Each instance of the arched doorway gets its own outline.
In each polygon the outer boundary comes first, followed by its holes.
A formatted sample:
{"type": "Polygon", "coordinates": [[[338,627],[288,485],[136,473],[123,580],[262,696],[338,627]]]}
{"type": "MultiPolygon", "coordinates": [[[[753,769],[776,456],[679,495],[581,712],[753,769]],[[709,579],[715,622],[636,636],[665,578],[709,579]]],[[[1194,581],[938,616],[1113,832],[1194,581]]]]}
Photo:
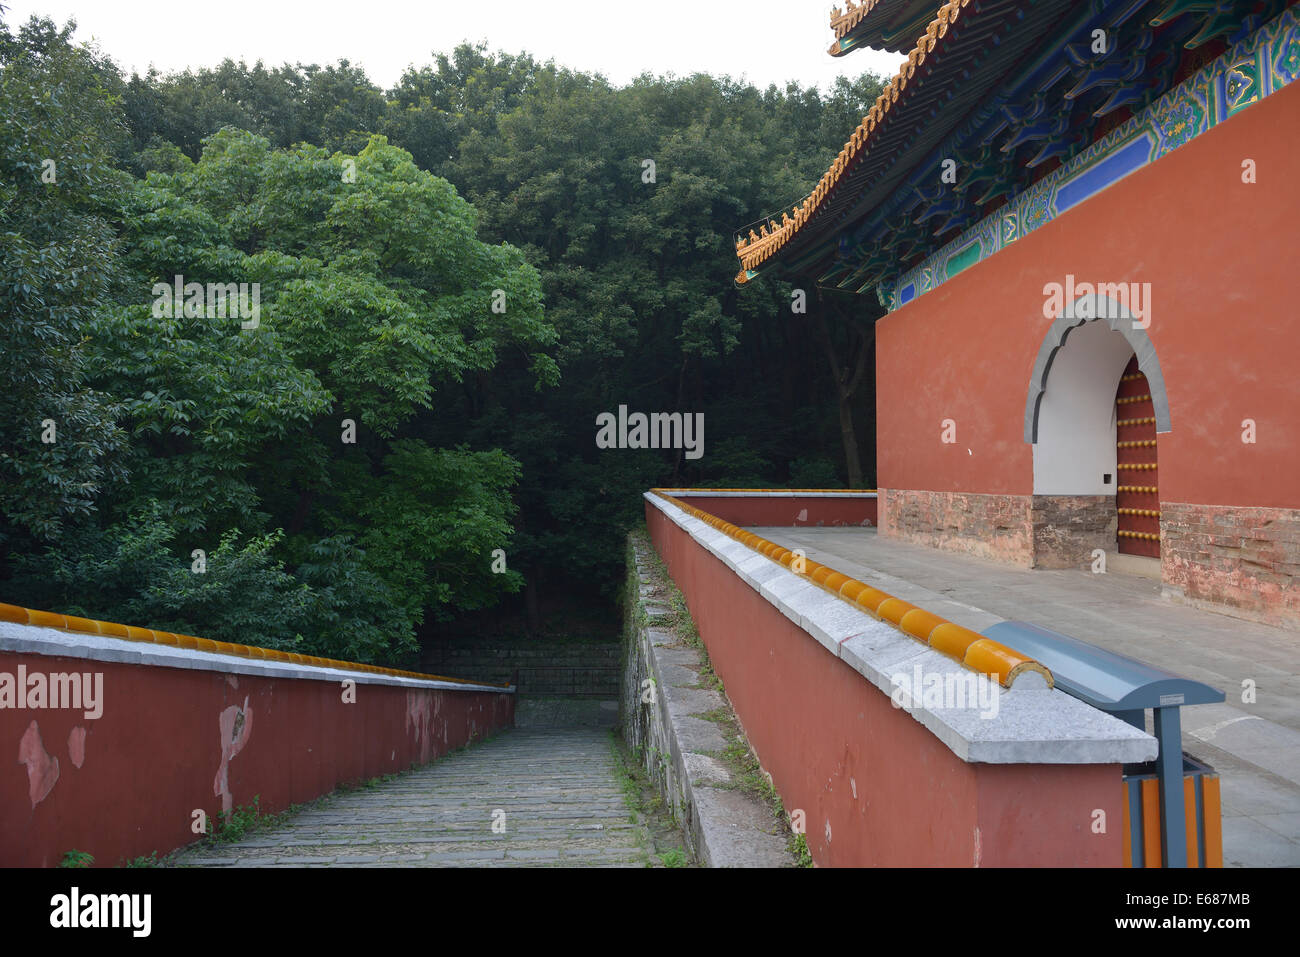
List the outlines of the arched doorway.
{"type": "Polygon", "coordinates": [[[1031,517],[1034,567],[1086,567],[1100,551],[1159,558],[1159,497],[1156,474],[1156,433],[1170,431],[1169,409],[1160,366],[1145,328],[1119,304],[1095,294],[1068,305],[1046,333],[1032,373],[1025,409],[1025,439],[1033,445],[1033,504],[1031,517]]]}
{"type": "Polygon", "coordinates": [[[1024,419],[1024,441],[1035,445],[1039,440],[1040,414],[1049,376],[1059,353],[1073,330],[1090,323],[1104,323],[1127,341],[1148,381],[1158,433],[1170,432],[1172,427],[1162,372],[1153,345],[1145,329],[1123,305],[1101,295],[1081,296],[1066,307],[1054,321],[1044,337],[1031,374],[1024,419]]]}
{"type": "Polygon", "coordinates": [[[1053,356],[1040,401],[1037,419],[1037,440],[1033,446],[1034,495],[1114,496],[1116,492],[1117,456],[1116,389],[1134,351],[1128,342],[1104,322],[1093,321],[1069,329],[1053,356]]]}
{"type": "Polygon", "coordinates": [[[1158,482],[1156,424],[1149,383],[1135,356],[1127,364],[1116,393],[1117,459],[1118,480],[1116,500],[1118,523],[1117,538],[1119,553],[1160,558],[1160,512],[1158,482]]]}

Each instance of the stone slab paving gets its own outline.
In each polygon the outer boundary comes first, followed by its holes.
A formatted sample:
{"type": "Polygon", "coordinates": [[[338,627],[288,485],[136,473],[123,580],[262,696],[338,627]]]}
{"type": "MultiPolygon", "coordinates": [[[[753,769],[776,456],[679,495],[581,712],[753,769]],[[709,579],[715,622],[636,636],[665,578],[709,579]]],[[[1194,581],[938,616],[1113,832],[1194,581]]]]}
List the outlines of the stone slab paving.
{"type": "Polygon", "coordinates": [[[1300,633],[1236,618],[1164,599],[1159,582],[1136,575],[1072,570],[1023,569],[879,537],[875,528],[781,528],[752,528],[754,533],[788,548],[802,548],[809,557],[978,632],[1001,620],[1029,621],[1216,687],[1227,694],[1226,703],[1182,708],[1183,748],[1214,767],[1221,777],[1225,866],[1300,866],[1300,633]],[[1242,702],[1243,680],[1254,681],[1256,701],[1242,702]]]}
{"type": "Polygon", "coordinates": [[[291,817],[283,825],[231,844],[181,851],[167,863],[176,866],[249,867],[422,867],[649,866],[649,837],[643,826],[633,823],[618,780],[609,731],[590,729],[513,729],[490,740],[373,787],[337,793],[291,817]]]}

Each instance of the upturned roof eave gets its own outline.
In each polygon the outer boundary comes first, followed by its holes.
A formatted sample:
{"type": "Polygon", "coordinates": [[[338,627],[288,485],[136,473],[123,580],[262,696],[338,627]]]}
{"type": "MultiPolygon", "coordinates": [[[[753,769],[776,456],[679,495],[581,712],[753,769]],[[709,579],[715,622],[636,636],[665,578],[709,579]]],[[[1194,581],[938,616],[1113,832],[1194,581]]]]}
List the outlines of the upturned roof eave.
{"type": "MultiPolygon", "coordinates": [[[[918,40],[897,74],[877,99],[825,174],[803,203],[793,209],[794,217],[783,211],[780,225],[773,219],[756,234],[751,230],[749,239],[737,244],[737,254],[742,266],[736,277],[737,284],[744,284],[756,275],[759,267],[769,261],[791,242],[805,227],[818,219],[830,197],[848,170],[867,153],[877,129],[883,126],[908,89],[909,83],[932,56],[941,57],[944,40],[972,0],[948,0],[940,8],[918,40]]],[[[929,73],[934,61],[922,72],[929,73]]]]}
{"type": "Polygon", "coordinates": [[[844,11],[837,7],[831,11],[830,27],[836,38],[827,52],[832,56],[841,56],[861,48],[879,49],[904,55],[911,49],[917,36],[933,16],[934,6],[932,0],[919,3],[915,0],[863,0],[855,7],[850,0],[844,11]]]}

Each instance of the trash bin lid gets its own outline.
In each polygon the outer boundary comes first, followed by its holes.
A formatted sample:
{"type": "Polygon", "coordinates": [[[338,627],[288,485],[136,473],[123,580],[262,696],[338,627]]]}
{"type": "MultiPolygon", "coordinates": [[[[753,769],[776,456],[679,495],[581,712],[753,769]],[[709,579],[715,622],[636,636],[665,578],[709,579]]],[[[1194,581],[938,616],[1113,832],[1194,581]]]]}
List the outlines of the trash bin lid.
{"type": "Polygon", "coordinates": [[[1225,700],[1225,693],[1198,681],[1182,677],[1135,659],[1099,648],[1076,638],[1022,621],[1004,621],[985,628],[982,634],[1040,662],[1052,672],[1057,687],[1099,709],[1109,712],[1220,702],[1225,700]]]}

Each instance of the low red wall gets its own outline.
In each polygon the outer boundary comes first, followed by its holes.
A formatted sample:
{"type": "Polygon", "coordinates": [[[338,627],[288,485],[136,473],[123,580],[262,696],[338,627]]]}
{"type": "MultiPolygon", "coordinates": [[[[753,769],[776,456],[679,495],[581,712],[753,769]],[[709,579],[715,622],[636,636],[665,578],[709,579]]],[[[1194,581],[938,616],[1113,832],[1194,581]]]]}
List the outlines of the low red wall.
{"type": "Polygon", "coordinates": [[[645,514],[652,541],[684,597],[717,672],[749,739],[788,811],[805,811],[808,848],[818,866],[1120,866],[1122,862],[1122,790],[1120,765],[999,765],[967,763],[853,669],[822,647],[648,501],[645,514]],[[1096,809],[1104,810],[1110,825],[1102,835],[1091,832],[1096,809]]]}
{"type": "Polygon", "coordinates": [[[877,499],[873,497],[832,496],[812,497],[793,493],[788,496],[727,496],[685,495],[675,492],[683,501],[736,525],[753,527],[810,526],[875,526],[877,522],[877,499]]]}
{"type": "Polygon", "coordinates": [[[247,806],[258,796],[260,808],[271,813],[326,793],[343,784],[409,768],[513,724],[514,696],[508,693],[432,689],[356,683],[354,703],[344,703],[341,681],[265,677],[0,651],[0,672],[71,672],[103,674],[103,716],[89,720],[82,711],[0,709],[0,741],[8,754],[0,769],[0,866],[54,866],[72,849],[92,853],[96,865],[113,866],[156,851],[161,855],[199,838],[191,829],[196,808],[212,817],[225,806],[247,806]]]}

